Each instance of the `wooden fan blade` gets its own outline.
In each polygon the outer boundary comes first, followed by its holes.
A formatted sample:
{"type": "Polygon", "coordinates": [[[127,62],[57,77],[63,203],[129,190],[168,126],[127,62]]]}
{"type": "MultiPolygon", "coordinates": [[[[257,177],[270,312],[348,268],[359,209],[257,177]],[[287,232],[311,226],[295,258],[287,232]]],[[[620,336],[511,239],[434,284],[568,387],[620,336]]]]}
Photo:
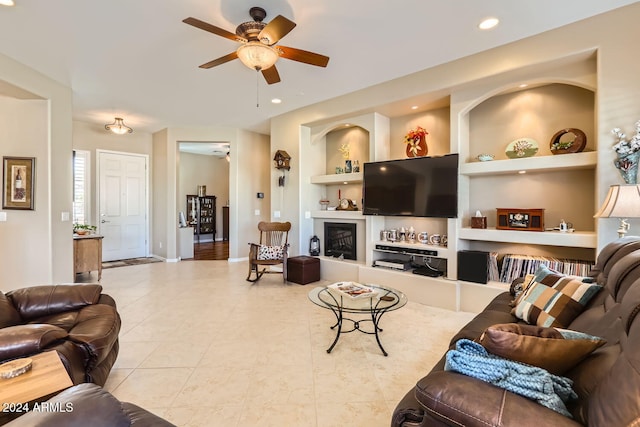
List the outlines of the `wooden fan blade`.
{"type": "Polygon", "coordinates": [[[311,52],[289,47],[279,45],[275,48],[280,51],[279,52],[282,57],[292,60],[316,66],[326,67],[328,63],[330,58],[326,56],[311,52]]]}
{"type": "Polygon", "coordinates": [[[265,79],[268,84],[272,84],[277,83],[281,81],[280,77],[275,65],[261,71],[265,79]]]}
{"type": "Polygon", "coordinates": [[[270,45],[270,46],[276,43],[283,37],[287,35],[297,24],[281,15],[278,15],[265,26],[258,35],[258,39],[264,43],[270,45]]]}
{"type": "Polygon", "coordinates": [[[234,51],[234,52],[206,63],[199,66],[199,68],[208,69],[225,63],[238,58],[237,54],[238,53],[234,51]]]}
{"type": "Polygon", "coordinates": [[[213,25],[192,17],[190,17],[181,21],[187,24],[203,30],[220,36],[234,41],[241,42],[246,42],[246,39],[228,31],[213,25]]]}

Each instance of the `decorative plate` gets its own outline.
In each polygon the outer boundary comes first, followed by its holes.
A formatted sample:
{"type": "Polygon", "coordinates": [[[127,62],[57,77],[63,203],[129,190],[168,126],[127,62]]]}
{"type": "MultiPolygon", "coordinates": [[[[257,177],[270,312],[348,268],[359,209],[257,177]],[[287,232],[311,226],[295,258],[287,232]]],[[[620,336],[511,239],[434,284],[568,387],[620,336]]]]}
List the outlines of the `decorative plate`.
{"type": "Polygon", "coordinates": [[[20,358],[22,359],[17,359],[4,363],[0,365],[0,378],[7,379],[13,378],[23,374],[31,370],[32,366],[32,358],[20,358]]]}
{"type": "Polygon", "coordinates": [[[534,156],[538,151],[539,147],[537,142],[533,139],[529,138],[520,138],[515,140],[508,144],[506,148],[505,153],[507,157],[513,159],[518,158],[522,158],[534,156]]]}
{"type": "Polygon", "coordinates": [[[567,128],[559,131],[551,137],[550,146],[550,150],[554,155],[559,154],[577,153],[583,151],[586,146],[587,140],[585,133],[579,129],[573,128],[567,128]]]}

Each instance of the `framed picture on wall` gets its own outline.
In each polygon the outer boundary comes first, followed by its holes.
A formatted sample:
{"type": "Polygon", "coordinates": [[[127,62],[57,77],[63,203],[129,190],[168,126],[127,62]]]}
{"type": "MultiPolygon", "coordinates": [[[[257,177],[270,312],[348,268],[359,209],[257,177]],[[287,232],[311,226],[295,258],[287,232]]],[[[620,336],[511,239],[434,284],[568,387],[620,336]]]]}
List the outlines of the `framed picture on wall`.
{"type": "Polygon", "coordinates": [[[3,186],[2,209],[11,209],[34,210],[35,165],[35,158],[31,157],[3,157],[3,186]]]}

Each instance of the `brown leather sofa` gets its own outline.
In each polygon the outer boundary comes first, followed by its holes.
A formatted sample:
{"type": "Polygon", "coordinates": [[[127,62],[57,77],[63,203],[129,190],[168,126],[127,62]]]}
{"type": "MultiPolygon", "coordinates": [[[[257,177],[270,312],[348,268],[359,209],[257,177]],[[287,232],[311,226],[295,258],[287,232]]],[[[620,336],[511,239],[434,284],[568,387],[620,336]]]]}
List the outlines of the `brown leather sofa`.
{"type": "MultiPolygon", "coordinates": [[[[566,426],[621,427],[640,426],[640,314],[640,237],[626,237],[606,245],[599,255],[591,275],[603,288],[588,304],[585,309],[567,328],[607,339],[605,344],[563,375],[571,379],[578,399],[566,405],[574,419],[564,416],[533,401],[474,378],[444,370],[445,357],[398,403],[392,417],[391,427],[442,426],[516,426],[521,427],[566,426]]],[[[460,338],[478,340],[484,330],[491,325],[519,321],[510,313],[513,296],[507,292],[498,296],[479,314],[452,338],[451,349],[460,338]]]]}
{"type": "Polygon", "coordinates": [[[105,382],[118,354],[118,339],[121,323],[114,299],[102,293],[102,286],[95,284],[85,285],[53,285],[28,287],[4,293],[0,292],[0,362],[39,353],[46,350],[56,350],[60,357],[74,384],[92,382],[102,386],[105,382]]]}
{"type": "Polygon", "coordinates": [[[175,425],[133,404],[119,401],[112,395],[100,387],[94,384],[82,384],[67,389],[46,402],[45,410],[33,410],[5,425],[9,427],[126,427],[132,426],[139,427],[175,427],[175,425]]]}

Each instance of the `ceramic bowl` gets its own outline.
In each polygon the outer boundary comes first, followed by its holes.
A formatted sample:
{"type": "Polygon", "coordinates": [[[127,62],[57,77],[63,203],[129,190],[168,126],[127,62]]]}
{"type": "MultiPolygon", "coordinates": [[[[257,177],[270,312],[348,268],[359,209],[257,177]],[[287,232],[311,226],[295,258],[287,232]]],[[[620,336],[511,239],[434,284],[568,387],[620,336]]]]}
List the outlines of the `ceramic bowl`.
{"type": "Polygon", "coordinates": [[[490,161],[494,159],[494,156],[490,154],[481,154],[477,156],[477,159],[480,161],[490,161]]]}

